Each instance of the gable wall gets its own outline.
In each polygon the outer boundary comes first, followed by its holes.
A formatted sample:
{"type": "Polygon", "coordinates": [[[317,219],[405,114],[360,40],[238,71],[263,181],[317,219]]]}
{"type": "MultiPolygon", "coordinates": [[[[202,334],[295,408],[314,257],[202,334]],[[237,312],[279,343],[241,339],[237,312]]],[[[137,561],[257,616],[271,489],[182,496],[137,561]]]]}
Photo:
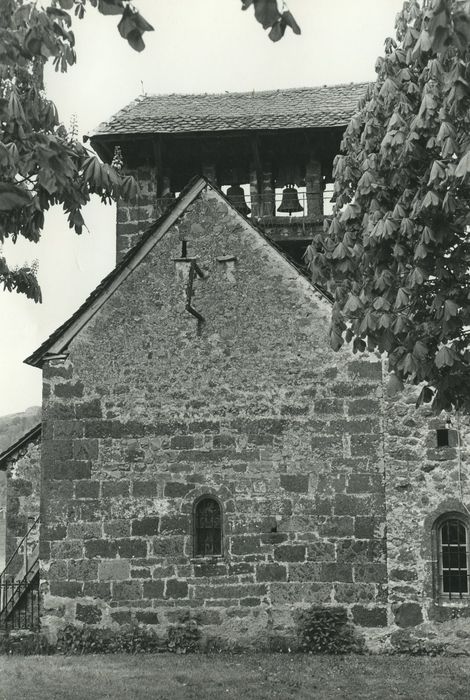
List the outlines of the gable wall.
{"type": "Polygon", "coordinates": [[[161,632],[191,614],[207,635],[243,642],[293,632],[296,608],[316,603],[346,605],[354,622],[368,629],[387,625],[384,497],[381,428],[381,363],[330,352],[327,336],[329,307],[268,244],[210,190],[199,197],[72,343],[68,361],[49,361],[44,368],[42,547],[45,616],[43,625],[51,632],[68,621],[109,626],[130,622],[155,624],[161,632]],[[224,510],[224,556],[217,561],[192,558],[192,511],[194,500],[203,493],[218,496],[224,510]],[[193,305],[206,319],[198,335],[196,319],[185,310],[185,281],[176,274],[173,259],[180,256],[182,237],[208,277],[196,281],[193,305]],[[216,257],[236,255],[233,275],[216,257]]]}

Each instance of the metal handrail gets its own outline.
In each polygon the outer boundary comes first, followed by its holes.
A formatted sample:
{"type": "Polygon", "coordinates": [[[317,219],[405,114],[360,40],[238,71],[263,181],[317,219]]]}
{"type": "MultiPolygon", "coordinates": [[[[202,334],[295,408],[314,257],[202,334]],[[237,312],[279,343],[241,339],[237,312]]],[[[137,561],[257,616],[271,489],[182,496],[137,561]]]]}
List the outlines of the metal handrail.
{"type": "MultiPolygon", "coordinates": [[[[41,516],[37,516],[25,535],[20,542],[11,556],[8,560],[3,570],[0,574],[0,581],[5,575],[6,577],[6,572],[9,566],[21,549],[21,548],[26,541],[27,544],[27,540],[29,535],[39,522],[41,516]]],[[[24,562],[27,563],[27,556],[24,562]]]]}

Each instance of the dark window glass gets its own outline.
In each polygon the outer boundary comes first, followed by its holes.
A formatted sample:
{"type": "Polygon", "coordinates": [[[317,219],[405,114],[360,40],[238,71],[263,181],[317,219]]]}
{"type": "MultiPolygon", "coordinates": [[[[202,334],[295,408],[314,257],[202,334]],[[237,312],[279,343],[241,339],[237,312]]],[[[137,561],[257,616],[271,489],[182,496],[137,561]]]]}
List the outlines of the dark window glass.
{"type": "Polygon", "coordinates": [[[438,447],[447,446],[449,445],[449,430],[447,429],[437,429],[436,434],[437,432],[437,445],[438,447]]]}
{"type": "Polygon", "coordinates": [[[204,498],[197,503],[195,513],[195,556],[220,555],[222,550],[222,530],[220,506],[216,500],[212,498],[204,498]]]}
{"type": "Polygon", "coordinates": [[[440,535],[440,559],[439,563],[440,567],[442,592],[448,594],[449,598],[456,597],[461,597],[469,592],[468,569],[468,553],[467,530],[464,524],[460,520],[450,518],[443,522],[439,529],[440,535]]]}

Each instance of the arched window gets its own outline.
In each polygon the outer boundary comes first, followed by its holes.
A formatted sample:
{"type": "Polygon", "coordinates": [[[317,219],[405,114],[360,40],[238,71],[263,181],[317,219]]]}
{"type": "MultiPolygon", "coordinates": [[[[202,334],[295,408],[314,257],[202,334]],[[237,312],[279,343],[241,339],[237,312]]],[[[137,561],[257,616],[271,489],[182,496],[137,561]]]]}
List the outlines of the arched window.
{"type": "Polygon", "coordinates": [[[211,497],[203,497],[196,503],[194,515],[194,553],[196,557],[202,556],[221,555],[222,551],[222,519],[221,508],[217,500],[211,497]]]}
{"type": "Polygon", "coordinates": [[[465,520],[457,514],[449,514],[442,517],[437,526],[438,567],[439,579],[439,593],[450,600],[468,597],[470,591],[469,582],[469,537],[468,526],[465,520]]]}

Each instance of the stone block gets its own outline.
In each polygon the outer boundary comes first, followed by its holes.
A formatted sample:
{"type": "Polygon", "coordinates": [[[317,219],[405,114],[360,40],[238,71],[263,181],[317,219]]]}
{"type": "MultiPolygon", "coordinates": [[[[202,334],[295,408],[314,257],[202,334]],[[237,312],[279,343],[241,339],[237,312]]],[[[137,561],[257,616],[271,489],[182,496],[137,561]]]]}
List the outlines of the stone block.
{"type": "Polygon", "coordinates": [[[100,481],[84,480],[74,481],[74,490],[76,499],[95,499],[99,498],[100,485],[100,481]]]}
{"type": "Polygon", "coordinates": [[[421,605],[417,603],[403,603],[394,610],[395,622],[398,626],[403,628],[414,627],[422,623],[423,619],[421,605]]]}
{"type": "Polygon", "coordinates": [[[83,553],[83,543],[80,541],[76,541],[64,539],[65,540],[51,542],[50,551],[52,558],[61,558],[65,559],[72,558],[81,558],[83,553]]]}
{"type": "Polygon", "coordinates": [[[165,598],[188,598],[188,585],[186,581],[175,579],[169,579],[166,581],[165,594],[165,598]]]}
{"type": "Polygon", "coordinates": [[[146,599],[159,599],[163,598],[164,590],[164,580],[155,580],[151,581],[143,581],[143,597],[146,599]]]}
{"type": "Polygon", "coordinates": [[[348,564],[332,563],[321,563],[318,578],[320,581],[337,582],[353,582],[353,571],[352,566],[348,564]]]}
{"type": "Polygon", "coordinates": [[[153,497],[158,495],[158,484],[156,481],[152,481],[144,480],[140,481],[135,480],[132,485],[132,492],[134,497],[153,497]]]}
{"type": "Polygon", "coordinates": [[[351,474],[348,479],[347,490],[348,493],[370,493],[382,491],[384,487],[381,475],[375,474],[359,474],[351,474]]]}
{"type": "Polygon", "coordinates": [[[170,445],[171,449],[194,449],[194,437],[191,435],[177,435],[170,438],[170,445]]]}
{"type": "Polygon", "coordinates": [[[142,598],[142,583],[137,580],[128,581],[112,582],[112,595],[115,600],[137,600],[142,598]]]}
{"type": "Polygon", "coordinates": [[[131,578],[144,579],[151,579],[152,577],[151,570],[148,568],[142,567],[134,568],[134,566],[131,570],[130,574],[131,578]]]}
{"type": "Polygon", "coordinates": [[[104,600],[111,600],[111,588],[110,583],[101,582],[93,581],[85,581],[83,587],[83,596],[88,597],[98,598],[104,600]]]}
{"type": "Polygon", "coordinates": [[[374,584],[357,582],[353,583],[341,582],[335,582],[334,587],[334,592],[335,602],[342,604],[346,604],[361,603],[366,605],[376,601],[376,587],[374,584]]]}
{"type": "Polygon", "coordinates": [[[153,539],[153,547],[154,555],[158,557],[180,557],[184,555],[184,538],[181,536],[177,536],[163,537],[162,536],[153,539]]]}
{"type": "Polygon", "coordinates": [[[232,447],[236,445],[236,441],[235,436],[228,434],[220,434],[214,436],[213,440],[213,444],[214,448],[221,448],[232,447]]]}
{"type": "Polygon", "coordinates": [[[178,534],[184,534],[189,533],[190,520],[189,516],[181,515],[166,515],[161,517],[160,528],[160,533],[167,535],[171,533],[178,534]]]}
{"type": "Polygon", "coordinates": [[[51,562],[49,568],[47,572],[47,579],[50,581],[54,581],[67,580],[67,560],[56,560],[51,562]]]}
{"type": "Polygon", "coordinates": [[[376,435],[351,435],[351,457],[361,456],[377,458],[379,454],[381,446],[380,440],[380,436],[376,435]]]}
{"type": "Polygon", "coordinates": [[[260,564],[256,566],[256,580],[259,582],[282,581],[287,581],[287,571],[286,566],[281,565],[276,563],[267,563],[265,564],[260,564]]]}
{"type": "Polygon", "coordinates": [[[114,520],[108,520],[103,523],[104,533],[107,536],[112,539],[115,538],[129,537],[131,533],[131,523],[129,520],[119,519],[114,520]]]}
{"type": "Polygon", "coordinates": [[[116,556],[118,549],[116,541],[101,539],[92,539],[85,542],[85,554],[87,558],[96,558],[108,559],[113,558],[116,556]]]}
{"type": "Polygon", "coordinates": [[[76,403],[75,410],[77,418],[82,418],[86,419],[93,418],[102,418],[101,400],[97,398],[83,402],[76,403]]]}
{"type": "Polygon", "coordinates": [[[72,459],[73,455],[72,446],[72,442],[69,440],[59,440],[55,439],[42,442],[41,453],[42,462],[46,470],[46,478],[61,478],[54,476],[49,476],[49,470],[64,461],[72,459]]]}
{"type": "Polygon", "coordinates": [[[410,582],[412,581],[416,581],[418,577],[416,570],[412,569],[399,569],[395,568],[390,571],[390,581],[406,581],[410,582]]]}
{"type": "Polygon", "coordinates": [[[370,539],[379,538],[383,532],[385,527],[385,519],[379,518],[372,516],[358,516],[355,518],[354,535],[355,537],[361,539],[370,539]]]}
{"type": "Polygon", "coordinates": [[[65,404],[60,402],[56,402],[52,401],[45,403],[44,410],[44,414],[49,421],[56,420],[62,420],[71,419],[75,418],[75,404],[65,404]]]}
{"type": "Polygon", "coordinates": [[[101,560],[98,564],[98,579],[101,581],[120,581],[130,579],[130,562],[124,559],[112,559],[110,560],[101,560]]]}
{"type": "Polygon", "coordinates": [[[330,516],[323,516],[318,525],[318,532],[321,537],[346,537],[351,536],[354,532],[354,518],[349,515],[334,515],[330,516]]]}
{"type": "Polygon", "coordinates": [[[98,458],[99,443],[97,439],[85,438],[73,440],[73,459],[78,460],[94,460],[98,458]]]}
{"type": "Polygon", "coordinates": [[[119,610],[117,611],[111,612],[111,619],[115,622],[120,625],[130,625],[132,621],[132,616],[130,611],[119,610]]]}
{"type": "Polygon", "coordinates": [[[157,625],[159,622],[159,618],[157,612],[152,610],[144,610],[142,611],[136,611],[135,616],[137,621],[143,624],[152,625],[157,625]]]}
{"type": "Polygon", "coordinates": [[[371,540],[351,540],[345,539],[337,543],[337,554],[338,562],[351,562],[355,564],[385,561],[385,543],[383,539],[371,540]]]}
{"type": "Polygon", "coordinates": [[[145,539],[129,538],[115,539],[115,544],[117,547],[119,556],[122,558],[141,558],[147,556],[148,550],[147,542],[145,539]]]}
{"type": "Polygon", "coordinates": [[[335,546],[333,542],[324,541],[320,540],[315,542],[309,543],[307,549],[307,558],[315,562],[328,562],[335,561],[336,556],[335,551],[335,546]]]}
{"type": "Polygon", "coordinates": [[[150,536],[158,534],[159,521],[159,517],[144,517],[146,518],[136,519],[132,520],[132,526],[131,531],[133,536],[150,536]]]}
{"type": "Polygon", "coordinates": [[[385,563],[370,563],[368,564],[354,564],[354,578],[356,582],[387,583],[387,567],[385,563]]]}
{"type": "MultiPolygon", "coordinates": [[[[204,420],[198,421],[190,422],[188,427],[189,433],[218,433],[220,430],[220,423],[217,421],[213,421],[204,420]]],[[[168,432],[171,433],[171,430],[168,432]]]]}
{"type": "Polygon", "coordinates": [[[283,544],[275,547],[274,552],[274,557],[277,561],[290,562],[296,562],[305,560],[306,550],[306,546],[298,544],[283,544]]]}
{"type": "Polygon", "coordinates": [[[370,608],[359,605],[352,606],[352,612],[354,623],[363,627],[387,627],[387,611],[385,607],[375,606],[370,608]]]}
{"type": "Polygon", "coordinates": [[[314,402],[314,409],[315,415],[320,414],[328,414],[343,415],[344,401],[339,398],[334,398],[328,399],[316,399],[314,402]]]}
{"type": "Polygon", "coordinates": [[[248,598],[244,598],[240,599],[240,605],[242,608],[245,607],[259,607],[261,604],[261,599],[257,597],[246,597],[248,598]]]}
{"type": "Polygon", "coordinates": [[[40,535],[41,539],[47,541],[54,541],[61,540],[65,539],[66,535],[66,526],[49,522],[47,525],[41,525],[40,535]]]}
{"type": "Polygon", "coordinates": [[[79,560],[70,560],[68,564],[68,576],[69,580],[76,580],[80,581],[91,580],[97,580],[98,576],[98,561],[87,559],[81,559],[79,560]]]}
{"type": "Polygon", "coordinates": [[[362,398],[347,402],[348,411],[349,415],[362,415],[364,414],[369,415],[376,416],[380,415],[381,409],[379,400],[368,398],[362,398]]]}
{"type": "Polygon", "coordinates": [[[308,493],[309,475],[299,474],[281,474],[280,479],[280,483],[282,488],[289,492],[300,493],[308,493]]]}
{"type": "Polygon", "coordinates": [[[287,533],[281,532],[269,532],[261,535],[261,543],[270,545],[279,544],[286,541],[288,537],[287,533]]]}
{"type": "Polygon", "coordinates": [[[67,460],[63,461],[58,459],[53,463],[48,465],[47,470],[47,478],[54,480],[72,480],[91,479],[91,462],[87,461],[73,460],[67,460]]]}
{"type": "Polygon", "coordinates": [[[102,523],[94,521],[96,522],[70,522],[67,527],[67,537],[71,539],[81,540],[98,539],[102,537],[102,523]]]}
{"type": "Polygon", "coordinates": [[[164,489],[164,493],[165,497],[170,498],[176,498],[185,497],[187,493],[193,489],[194,485],[181,482],[166,482],[164,489]]]}
{"type": "Polygon", "coordinates": [[[93,625],[99,623],[102,617],[102,613],[101,609],[97,606],[88,604],[84,605],[77,603],[75,616],[78,621],[93,625]]]}
{"type": "Polygon", "coordinates": [[[227,566],[224,562],[212,561],[202,561],[194,564],[194,575],[196,578],[205,577],[211,577],[226,576],[228,573],[227,566]]]}
{"type": "Polygon", "coordinates": [[[129,496],[130,492],[130,482],[125,480],[114,481],[114,480],[108,481],[102,481],[102,498],[111,497],[120,497],[129,496]]]}
{"type": "Polygon", "coordinates": [[[44,379],[50,379],[61,378],[68,379],[72,378],[73,372],[73,368],[72,364],[66,365],[58,364],[53,361],[43,363],[43,375],[44,379]]]}
{"type": "Polygon", "coordinates": [[[54,386],[54,395],[60,398],[72,399],[76,398],[80,398],[83,396],[84,388],[83,383],[79,381],[72,383],[73,382],[59,383],[54,386]]]}
{"type": "Polygon", "coordinates": [[[78,420],[62,420],[53,422],[53,436],[54,440],[71,440],[75,438],[82,438],[84,434],[84,423],[78,420]]]}
{"type": "Polygon", "coordinates": [[[81,597],[83,596],[83,582],[75,581],[50,581],[50,593],[52,596],[72,598],[81,597]]]}
{"type": "Polygon", "coordinates": [[[336,515],[365,516],[369,516],[373,512],[378,517],[384,513],[385,507],[384,495],[380,493],[362,496],[363,495],[336,494],[334,505],[336,515]]]}
{"type": "Polygon", "coordinates": [[[260,550],[260,535],[248,535],[246,536],[232,536],[230,539],[231,547],[231,551],[233,555],[241,555],[245,554],[258,553],[260,550]]]}

